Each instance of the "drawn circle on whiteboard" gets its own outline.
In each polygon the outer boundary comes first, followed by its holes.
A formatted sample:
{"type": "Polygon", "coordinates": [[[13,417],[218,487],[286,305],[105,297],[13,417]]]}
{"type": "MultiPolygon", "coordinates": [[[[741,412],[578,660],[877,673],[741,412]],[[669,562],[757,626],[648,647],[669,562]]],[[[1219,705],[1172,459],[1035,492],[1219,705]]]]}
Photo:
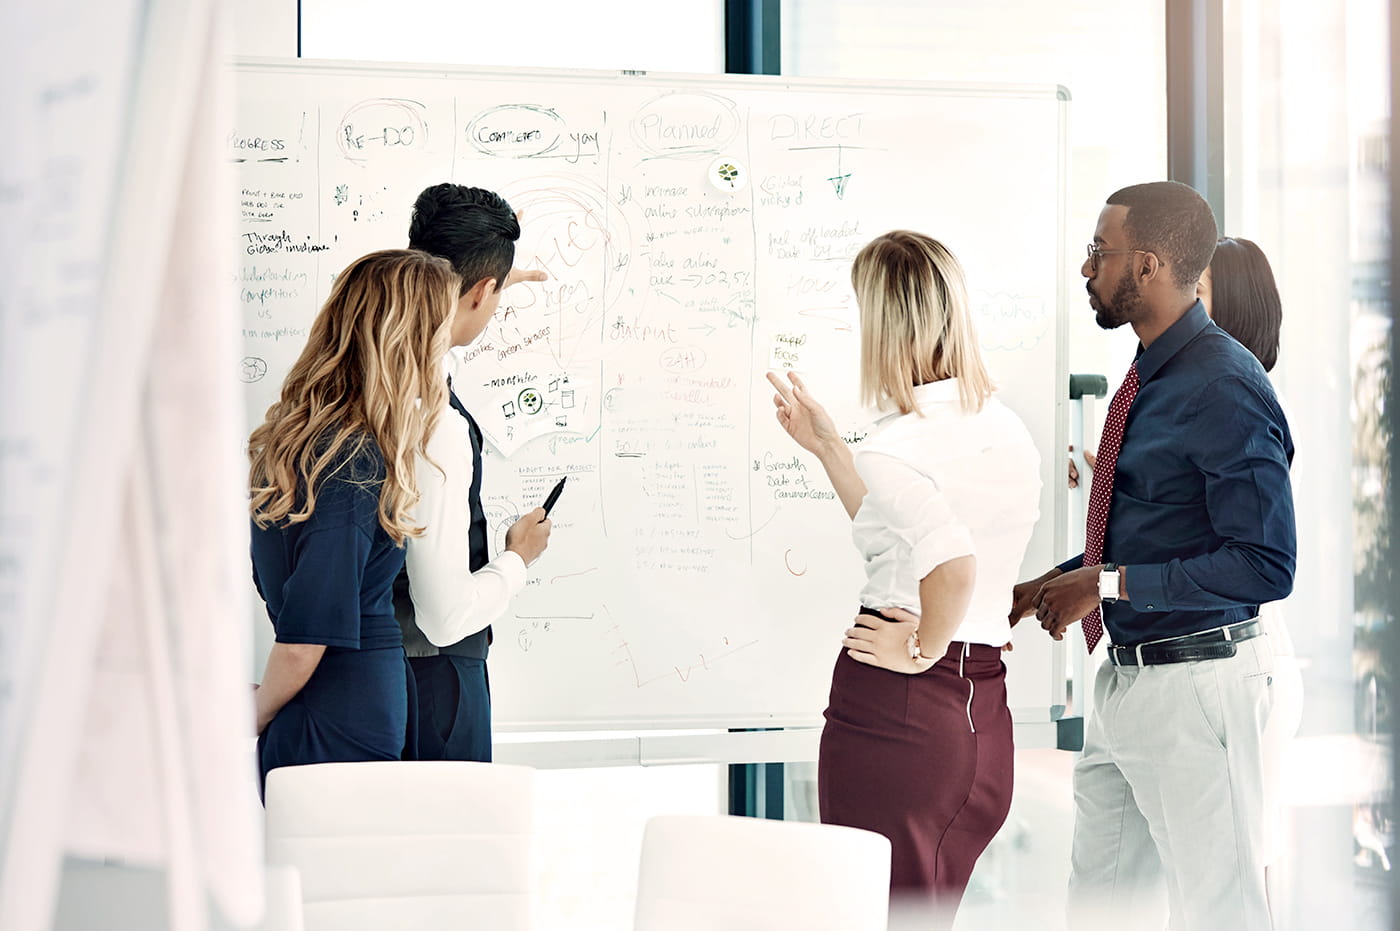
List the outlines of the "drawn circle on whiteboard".
{"type": "Polygon", "coordinates": [[[711,185],[717,190],[729,193],[736,192],[743,189],[748,184],[748,170],[740,161],[725,156],[721,156],[712,162],[708,171],[708,178],[711,185]]]}
{"type": "Polygon", "coordinates": [[[253,383],[261,380],[267,374],[267,364],[263,359],[250,356],[244,358],[241,364],[242,368],[241,375],[243,383],[253,383]]]}
{"type": "Polygon", "coordinates": [[[805,562],[800,569],[794,567],[792,556],[793,550],[788,548],[784,554],[784,559],[785,565],[790,574],[794,576],[800,577],[806,574],[807,570],[805,562]]]}
{"type": "Polygon", "coordinates": [[[526,414],[535,414],[540,412],[545,404],[543,398],[537,389],[530,387],[522,390],[519,394],[517,400],[521,411],[526,414]]]}

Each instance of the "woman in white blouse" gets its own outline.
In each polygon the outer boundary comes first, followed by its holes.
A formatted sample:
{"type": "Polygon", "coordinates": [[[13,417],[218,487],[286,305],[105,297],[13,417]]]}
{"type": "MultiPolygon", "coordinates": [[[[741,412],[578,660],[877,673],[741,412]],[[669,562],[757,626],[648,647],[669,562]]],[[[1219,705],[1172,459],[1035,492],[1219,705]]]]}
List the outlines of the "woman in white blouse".
{"type": "Polygon", "coordinates": [[[869,243],[855,259],[851,275],[861,319],[861,381],[863,400],[888,412],[852,454],[826,413],[794,373],[785,381],[770,373],[779,422],[798,444],[818,457],[853,522],[853,539],[867,567],[859,613],[836,661],[819,758],[819,801],[822,821],[876,830],[893,842],[892,891],[895,901],[922,900],[953,910],[960,899],[974,864],[1006,818],[1012,793],[1013,744],[1001,654],[1011,635],[1004,605],[1039,513],[1039,456],[1021,420],[997,400],[978,348],[961,266],[945,246],[923,234],[896,230],[869,243]]]}

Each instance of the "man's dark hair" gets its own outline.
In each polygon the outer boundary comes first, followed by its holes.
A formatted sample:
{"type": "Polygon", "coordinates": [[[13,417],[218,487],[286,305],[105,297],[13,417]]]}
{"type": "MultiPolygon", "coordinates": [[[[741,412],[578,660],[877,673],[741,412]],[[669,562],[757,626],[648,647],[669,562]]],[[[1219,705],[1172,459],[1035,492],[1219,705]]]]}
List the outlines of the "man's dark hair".
{"type": "Polygon", "coordinates": [[[1107,204],[1127,206],[1128,212],[1124,225],[1132,248],[1152,252],[1172,267],[1174,283],[1182,290],[1192,289],[1209,263],[1219,234],[1213,213],[1208,203],[1189,185],[1167,181],[1140,184],[1122,188],[1108,198],[1107,204]]]}
{"type": "Polygon", "coordinates": [[[1219,240],[1211,262],[1211,316],[1218,325],[1253,353],[1267,371],[1271,371],[1277,361],[1282,316],[1280,295],[1268,260],[1260,248],[1251,240],[1225,237],[1219,240]]]}
{"type": "Polygon", "coordinates": [[[414,205],[409,231],[409,247],[448,259],[461,277],[463,294],[482,279],[495,278],[497,290],[504,285],[514,263],[515,243],[521,234],[518,219],[508,203],[496,193],[484,189],[449,183],[442,183],[427,188],[419,195],[414,205]]]}

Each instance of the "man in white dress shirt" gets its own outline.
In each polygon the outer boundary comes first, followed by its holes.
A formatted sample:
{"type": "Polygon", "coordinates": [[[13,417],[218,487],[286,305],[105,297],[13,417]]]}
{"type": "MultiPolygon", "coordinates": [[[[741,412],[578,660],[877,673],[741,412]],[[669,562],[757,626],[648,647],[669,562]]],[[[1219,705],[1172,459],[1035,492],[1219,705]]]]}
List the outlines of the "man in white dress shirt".
{"type": "MultiPolygon", "coordinates": [[[[448,390],[452,411],[444,412],[427,446],[429,462],[418,460],[417,480],[421,498],[412,515],[424,534],[408,539],[405,569],[395,585],[395,605],[417,691],[417,758],[490,762],[492,749],[489,682],[486,661],[491,638],[491,623],[503,615],[513,597],[526,584],[526,567],[547,548],[551,525],[542,508],[532,510],[507,530],[505,550],[493,560],[488,551],[486,522],[481,500],[482,435],[457,393],[448,390]]],[[[525,276],[512,272],[516,240],[520,234],[519,220],[504,199],[487,190],[446,183],[427,188],[417,199],[410,227],[410,246],[450,260],[461,276],[463,288],[452,326],[453,346],[467,346],[485,330],[497,308],[503,287],[525,276]]]]}

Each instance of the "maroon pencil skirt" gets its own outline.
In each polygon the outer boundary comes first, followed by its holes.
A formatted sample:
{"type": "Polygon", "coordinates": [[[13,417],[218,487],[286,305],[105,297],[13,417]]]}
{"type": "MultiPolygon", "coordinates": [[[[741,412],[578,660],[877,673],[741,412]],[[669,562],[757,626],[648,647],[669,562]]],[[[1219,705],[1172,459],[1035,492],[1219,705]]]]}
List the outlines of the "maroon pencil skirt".
{"type": "Polygon", "coordinates": [[[891,895],[906,899],[931,898],[948,907],[959,902],[976,861],[1006,819],[1012,798],[1014,753],[1011,716],[1006,701],[1005,670],[998,647],[954,642],[936,665],[920,675],[906,675],[860,663],[841,651],[836,662],[819,754],[818,790],[821,821],[877,831],[892,843],[891,895]]]}

